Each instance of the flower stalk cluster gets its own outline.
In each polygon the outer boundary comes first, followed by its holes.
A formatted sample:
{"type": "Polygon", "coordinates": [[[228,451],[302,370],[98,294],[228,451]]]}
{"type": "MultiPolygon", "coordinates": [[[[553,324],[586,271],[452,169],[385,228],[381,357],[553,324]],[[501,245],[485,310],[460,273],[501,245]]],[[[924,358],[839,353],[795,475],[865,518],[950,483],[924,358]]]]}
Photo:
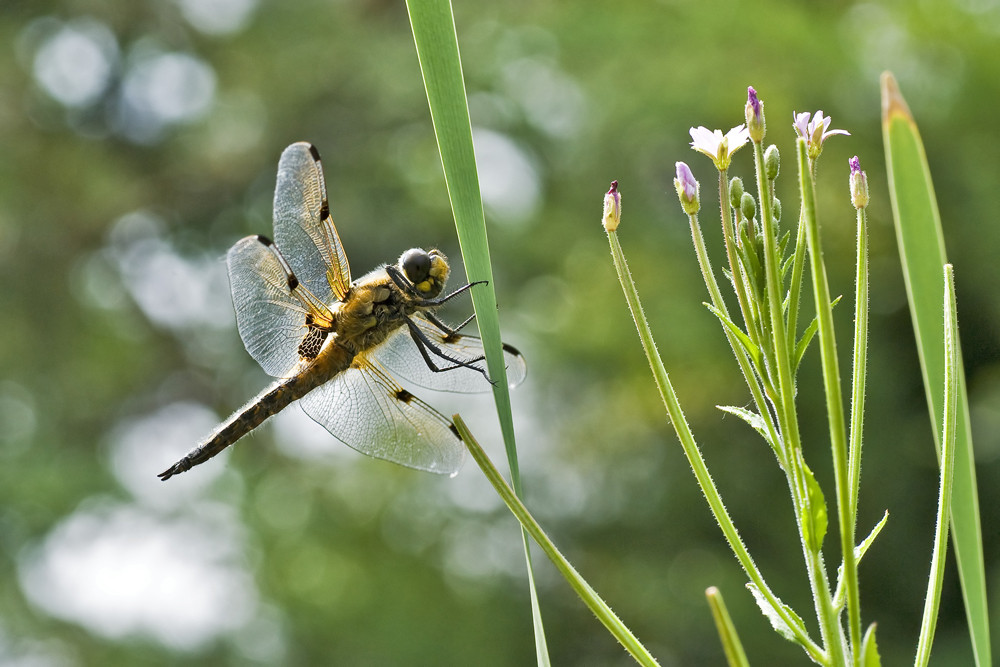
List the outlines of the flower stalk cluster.
{"type": "MultiPolygon", "coordinates": [[[[781,155],[776,145],[765,146],[766,122],[763,103],[751,86],[744,111],[746,123],[725,132],[700,127],[691,129],[691,148],[711,158],[718,174],[721,227],[726,250],[726,272],[740,312],[731,316],[707,253],[698,217],[700,187],[687,163],[677,162],[674,183],[682,209],[688,217],[695,250],[711,300],[709,308],[720,321],[752,396],[752,408],[726,407],[722,409],[740,417],[765,438],[785,475],[795,514],[805,567],[821,635],[819,642],[811,638],[796,614],[775,596],[743,547],[713,486],[701,485],[711,504],[722,508],[715,516],[750,578],[749,586],[762,610],[782,636],[800,644],[815,662],[826,665],[857,664],[873,631],[862,637],[857,565],[863,551],[854,548],[861,447],[867,325],[867,245],[864,209],[868,201],[867,183],[857,158],[851,161],[850,196],[858,212],[858,274],[851,428],[848,436],[838,367],[832,317],[833,305],[826,277],[814,194],[817,165],[825,140],[848,132],[830,128],[831,120],[820,111],[793,115],[797,142],[795,154],[801,203],[796,230],[781,231],[781,204],[774,192],[781,170],[781,155]],[[829,511],[826,496],[804,458],[796,399],[796,377],[802,359],[814,338],[819,340],[834,466],[836,510],[829,511]],[[756,176],[756,192],[746,191],[742,179],[727,176],[735,152],[748,144],[752,147],[756,176]],[[823,547],[831,523],[837,532],[842,561],[835,588],[824,564],[823,547]],[[798,321],[807,263],[817,317],[802,328],[798,321]]],[[[672,420],[683,443],[692,437],[670,409],[672,420]]],[[[697,476],[700,452],[688,455],[697,476]]],[[[869,545],[882,523],[864,543],[869,545]]]]}

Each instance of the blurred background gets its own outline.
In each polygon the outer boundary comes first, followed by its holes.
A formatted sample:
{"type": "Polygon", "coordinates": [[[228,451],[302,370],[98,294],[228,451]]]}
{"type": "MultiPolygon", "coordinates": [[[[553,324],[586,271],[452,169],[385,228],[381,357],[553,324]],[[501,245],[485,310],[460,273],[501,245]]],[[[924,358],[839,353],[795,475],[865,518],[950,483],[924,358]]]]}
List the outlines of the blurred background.
{"type": "MultiPolygon", "coordinates": [[[[461,263],[404,3],[400,1],[271,3],[265,0],[6,0],[0,14],[0,665],[441,665],[527,665],[535,658],[518,526],[472,463],[451,480],[366,458],[335,441],[294,406],[218,458],[163,485],[155,476],[269,380],[246,353],[237,334],[223,258],[228,246],[247,233],[269,234],[277,157],[288,143],[308,139],[323,153],[332,210],[356,275],[412,246],[437,246],[461,263]]],[[[713,407],[750,402],[718,324],[700,303],[707,298],[672,184],[675,160],[687,160],[702,183],[703,227],[721,266],[714,167],[688,147],[690,126],[727,129],[742,122],[748,84],[765,102],[769,136],[786,158],[778,189],[787,222],[796,218],[792,113],[821,109],[852,134],[829,141],[820,163],[821,219],[832,291],[848,296],[837,312],[842,365],[848,366],[855,226],[847,188],[849,156],[859,155],[871,186],[871,317],[869,390],[859,536],[889,510],[888,525],[861,566],[863,622],[877,621],[884,664],[912,660],[930,556],[938,475],[886,191],[877,76],[894,70],[922,130],[939,195],[950,259],[956,266],[960,320],[972,410],[989,581],[996,601],[1000,457],[1000,344],[997,108],[1000,98],[1000,4],[986,0],[809,3],[760,0],[750,3],[457,2],[456,12],[505,338],[525,353],[530,375],[512,395],[528,504],[568,557],[665,666],[724,662],[702,591],[712,584],[721,588],[754,664],[803,664],[803,653],[774,634],[743,586],[745,579],[712,520],[659,401],[611,264],[599,212],[609,181],[619,179],[625,208],[620,235],[662,355],[728,507],[773,590],[809,620],[812,607],[783,479],[767,446],[744,424],[713,407]]],[[[539,553],[536,574],[554,665],[613,665],[631,662],[539,553]]],[[[799,381],[806,455],[831,499],[834,494],[815,349],[799,381]]],[[[958,580],[949,570],[934,652],[935,664],[971,664],[958,580]]],[[[445,412],[461,410],[498,463],[504,458],[490,398],[420,393],[445,412]]],[[[730,171],[752,181],[750,152],[742,151],[730,171]]],[[[830,568],[840,559],[828,538],[830,568]]]]}

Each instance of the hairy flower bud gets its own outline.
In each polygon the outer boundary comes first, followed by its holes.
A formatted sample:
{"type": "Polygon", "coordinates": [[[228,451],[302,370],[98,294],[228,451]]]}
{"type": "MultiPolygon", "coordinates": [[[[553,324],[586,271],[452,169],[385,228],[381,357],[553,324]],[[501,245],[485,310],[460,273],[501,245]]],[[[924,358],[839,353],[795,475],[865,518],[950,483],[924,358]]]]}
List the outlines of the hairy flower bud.
{"type": "Polygon", "coordinates": [[[748,87],[748,100],[745,107],[745,114],[746,124],[750,138],[755,144],[760,144],[764,137],[766,131],[766,127],[763,110],[763,102],[759,100],[756,92],[753,87],[748,87]]]}
{"type": "Polygon", "coordinates": [[[697,213],[700,207],[699,196],[699,184],[695,179],[689,167],[683,162],[676,162],[676,177],[673,181],[683,210],[689,215],[697,213]]]}
{"type": "Polygon", "coordinates": [[[602,222],[607,232],[611,232],[615,231],[620,221],[621,211],[621,197],[618,191],[618,181],[616,180],[611,183],[610,190],[606,193],[604,200],[604,206],[602,222]]]}
{"type": "Polygon", "coordinates": [[[850,173],[849,182],[852,201],[855,208],[860,210],[866,208],[869,202],[869,194],[866,173],[861,170],[859,158],[855,156],[849,160],[850,168],[850,173]]]}
{"type": "Polygon", "coordinates": [[[740,204],[744,191],[744,186],[741,178],[735,177],[731,179],[729,186],[730,190],[730,203],[733,208],[738,210],[740,208],[740,204]]]}
{"type": "Polygon", "coordinates": [[[773,182],[778,176],[780,169],[780,154],[776,146],[772,144],[766,150],[764,154],[764,167],[765,175],[768,180],[773,182]]]}
{"type": "Polygon", "coordinates": [[[748,193],[744,193],[741,199],[741,204],[740,208],[744,217],[748,219],[753,219],[756,214],[756,203],[752,195],[748,193]]]}

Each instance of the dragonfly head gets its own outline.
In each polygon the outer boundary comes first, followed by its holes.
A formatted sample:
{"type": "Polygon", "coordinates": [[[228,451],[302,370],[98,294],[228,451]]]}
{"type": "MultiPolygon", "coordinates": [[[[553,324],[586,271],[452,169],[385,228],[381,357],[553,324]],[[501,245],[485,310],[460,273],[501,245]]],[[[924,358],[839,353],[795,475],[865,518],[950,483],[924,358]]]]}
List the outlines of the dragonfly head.
{"type": "Polygon", "coordinates": [[[444,254],[434,248],[429,251],[417,248],[413,248],[403,253],[399,259],[398,266],[417,291],[421,293],[425,298],[435,298],[443,291],[450,269],[447,259],[444,254]]]}

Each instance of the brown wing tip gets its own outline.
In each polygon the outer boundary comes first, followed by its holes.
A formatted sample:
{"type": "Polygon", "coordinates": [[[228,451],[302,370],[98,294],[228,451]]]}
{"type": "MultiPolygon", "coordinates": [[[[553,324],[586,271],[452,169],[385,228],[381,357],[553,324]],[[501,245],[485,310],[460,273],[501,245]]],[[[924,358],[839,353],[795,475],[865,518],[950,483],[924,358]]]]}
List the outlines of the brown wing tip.
{"type": "Polygon", "coordinates": [[[513,346],[504,342],[502,345],[502,349],[509,354],[513,356],[518,357],[522,356],[519,350],[513,346]]]}
{"type": "Polygon", "coordinates": [[[881,76],[882,119],[886,123],[892,116],[900,116],[907,120],[912,122],[913,118],[909,108],[905,100],[902,95],[897,82],[893,74],[889,71],[884,71],[881,76]]]}

